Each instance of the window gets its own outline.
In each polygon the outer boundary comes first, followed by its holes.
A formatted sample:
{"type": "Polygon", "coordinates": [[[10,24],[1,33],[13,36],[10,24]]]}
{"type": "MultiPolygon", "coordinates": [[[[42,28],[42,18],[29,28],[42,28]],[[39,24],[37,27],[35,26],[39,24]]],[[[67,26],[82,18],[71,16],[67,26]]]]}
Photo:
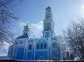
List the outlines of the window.
{"type": "Polygon", "coordinates": [[[45,35],[47,37],[49,37],[49,32],[46,32],[45,35]]]}
{"type": "Polygon", "coordinates": [[[39,43],[37,46],[37,49],[39,49],[39,43]]]}
{"type": "Polygon", "coordinates": [[[47,44],[46,40],[42,39],[40,39],[39,42],[36,43],[36,49],[41,50],[42,49],[46,49],[47,48],[47,44]]]}
{"type": "Polygon", "coordinates": [[[45,23],[44,28],[45,32],[46,31],[51,29],[51,23],[45,23]]]}
{"type": "Polygon", "coordinates": [[[44,49],[46,49],[46,44],[44,44],[44,49]]]}
{"type": "Polygon", "coordinates": [[[51,30],[51,24],[49,24],[49,30],[51,30]]]}
{"type": "Polygon", "coordinates": [[[43,44],[41,44],[41,49],[43,49],[43,44]]]}
{"type": "Polygon", "coordinates": [[[22,42],[24,41],[20,41],[20,44],[24,43],[22,42]]]}
{"type": "Polygon", "coordinates": [[[29,50],[33,49],[32,48],[32,45],[29,45],[29,50]]]}
{"type": "Polygon", "coordinates": [[[18,44],[18,42],[15,42],[15,44],[18,44]]]}

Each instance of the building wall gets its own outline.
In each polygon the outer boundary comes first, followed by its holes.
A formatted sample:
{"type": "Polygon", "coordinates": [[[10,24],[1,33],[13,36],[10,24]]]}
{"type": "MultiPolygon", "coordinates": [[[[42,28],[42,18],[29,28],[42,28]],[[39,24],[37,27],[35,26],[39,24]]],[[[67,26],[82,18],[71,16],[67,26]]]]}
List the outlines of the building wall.
{"type": "Polygon", "coordinates": [[[48,51],[36,51],[35,54],[35,59],[37,60],[48,59],[48,51]]]}
{"type": "Polygon", "coordinates": [[[19,47],[17,50],[17,57],[15,58],[20,59],[24,59],[24,47],[19,47]]]}
{"type": "MultiPolygon", "coordinates": [[[[42,59],[60,59],[60,47],[58,43],[60,42],[57,40],[57,37],[50,37],[51,38],[25,39],[25,40],[21,39],[20,40],[19,39],[15,41],[19,43],[14,43],[14,45],[12,46],[14,50],[13,55],[12,56],[14,56],[16,59],[21,59],[21,60],[33,60],[33,59],[38,60],[38,59],[40,60],[41,59],[42,60],[42,59]],[[43,44],[43,45],[46,44],[46,49],[43,46],[41,50],[41,44],[43,44]],[[39,49],[37,49],[37,46],[38,44],[40,45],[39,49]],[[31,46],[31,50],[29,50],[29,45],[33,45],[31,46]],[[21,42],[21,41],[24,41],[24,42],[21,42]],[[24,42],[26,42],[24,43],[24,42]],[[20,44],[21,43],[21,44],[20,44]],[[23,43],[23,44],[22,43],[23,43]]],[[[10,49],[10,52],[9,52],[11,54],[11,53],[13,50],[10,49]]],[[[10,47],[11,47],[11,46],[10,47]]]]}

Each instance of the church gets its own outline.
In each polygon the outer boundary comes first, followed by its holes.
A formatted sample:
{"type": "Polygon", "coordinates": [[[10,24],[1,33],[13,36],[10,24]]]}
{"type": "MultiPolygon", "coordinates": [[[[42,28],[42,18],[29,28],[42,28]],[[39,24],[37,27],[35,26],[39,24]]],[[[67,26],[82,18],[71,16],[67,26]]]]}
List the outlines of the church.
{"type": "Polygon", "coordinates": [[[60,44],[61,40],[61,36],[55,36],[54,28],[54,24],[55,24],[52,17],[52,11],[51,7],[48,6],[45,10],[45,19],[43,21],[43,31],[42,32],[43,36],[39,38],[33,38],[35,37],[31,38],[30,39],[29,32],[30,34],[30,29],[28,24],[25,26],[24,27],[23,34],[15,39],[14,44],[9,47],[8,56],[16,60],[55,60],[53,59],[58,60],[62,59],[61,58],[61,49],[60,44]]]}

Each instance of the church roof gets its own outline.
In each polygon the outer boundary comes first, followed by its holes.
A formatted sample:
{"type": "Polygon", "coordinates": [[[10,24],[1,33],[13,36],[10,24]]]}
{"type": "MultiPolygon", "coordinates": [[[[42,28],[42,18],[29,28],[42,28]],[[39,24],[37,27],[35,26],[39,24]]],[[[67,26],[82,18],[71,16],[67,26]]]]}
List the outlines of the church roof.
{"type": "Polygon", "coordinates": [[[28,36],[27,35],[23,35],[16,38],[17,39],[24,38],[28,38],[28,36]]]}

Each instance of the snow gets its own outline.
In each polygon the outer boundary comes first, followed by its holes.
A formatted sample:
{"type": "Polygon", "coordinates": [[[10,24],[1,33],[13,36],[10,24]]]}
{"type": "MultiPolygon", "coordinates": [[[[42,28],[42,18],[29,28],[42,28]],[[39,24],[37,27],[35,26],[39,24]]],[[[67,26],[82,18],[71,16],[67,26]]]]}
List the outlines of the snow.
{"type": "Polygon", "coordinates": [[[79,57],[75,57],[74,60],[75,61],[80,60],[80,58],[79,57]]]}

